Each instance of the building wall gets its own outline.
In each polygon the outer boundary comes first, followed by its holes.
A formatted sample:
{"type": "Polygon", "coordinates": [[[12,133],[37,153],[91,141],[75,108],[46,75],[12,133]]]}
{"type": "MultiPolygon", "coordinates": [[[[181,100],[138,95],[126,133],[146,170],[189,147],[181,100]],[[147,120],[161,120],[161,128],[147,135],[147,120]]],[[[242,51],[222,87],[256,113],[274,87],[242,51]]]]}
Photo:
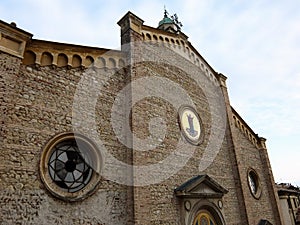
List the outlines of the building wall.
{"type": "MultiPolygon", "coordinates": [[[[193,221],[193,214],[183,206],[183,200],[175,195],[174,190],[192,177],[201,174],[207,174],[228,191],[224,196],[214,199],[191,199],[191,208],[195,208],[202,201],[215,207],[221,212],[226,223],[231,225],[250,224],[258,224],[261,219],[266,219],[275,224],[281,224],[277,208],[277,200],[273,190],[272,174],[269,166],[265,148],[260,145],[259,138],[251,132],[251,140],[235,125],[223,78],[210,67],[200,55],[202,65],[195,58],[196,52],[186,39],[183,44],[189,45],[188,52],[185,57],[157,43],[151,47],[143,44],[144,38],[142,33],[143,21],[129,13],[119,23],[121,30],[122,51],[113,51],[32,40],[26,47],[25,58],[0,52],[0,61],[1,122],[0,171],[0,223],[13,224],[144,224],[183,224],[193,221]],[[102,164],[99,184],[93,192],[83,200],[72,202],[56,198],[47,190],[39,171],[39,166],[45,147],[51,138],[64,132],[76,132],[86,135],[98,144],[102,164]],[[191,102],[180,102],[181,88],[188,95],[202,121],[203,139],[199,145],[189,144],[182,134],[178,119],[178,105],[189,105],[191,102]],[[250,167],[259,174],[262,194],[257,200],[251,194],[248,183],[248,173],[250,167]],[[182,166],[172,172],[179,165],[177,160],[159,164],[178,149],[180,155],[188,160],[182,166]],[[216,148],[211,152],[205,152],[212,143],[210,137],[222,130],[220,140],[214,143],[216,148]],[[127,107],[124,102],[128,99],[132,100],[146,93],[151,93],[144,98],[127,107]],[[108,155],[135,167],[126,167],[109,160],[108,155]],[[151,165],[157,165],[142,176],[140,169],[151,165]],[[151,136],[151,141],[141,147],[134,137],[144,141],[151,136]],[[91,86],[78,92],[84,78],[91,86]],[[112,123],[118,123],[120,131],[118,138],[112,123]],[[132,85],[124,95],[118,95],[128,84],[132,85]],[[80,106],[74,111],[74,100],[77,96],[80,106]],[[113,121],[112,107],[116,108],[117,121],[113,121]],[[145,81],[133,87],[133,83],[145,77],[145,81]],[[166,86],[165,80],[176,86],[166,86]],[[94,109],[89,107],[96,98],[94,109]],[[99,84],[102,89],[92,89],[99,84]],[[160,142],[156,147],[152,148],[155,142],[160,142]],[[222,205],[218,206],[218,200],[222,200],[222,205]],[[90,55],[96,61],[93,65],[90,55]],[[124,129],[129,122],[130,129],[124,129]],[[146,147],[148,151],[139,151],[146,147]],[[122,137],[127,144],[122,143],[122,137]]],[[[154,29],[146,28],[147,33],[154,29]]]]}
{"type": "Polygon", "coordinates": [[[274,185],[269,183],[269,178],[265,171],[269,169],[264,163],[261,154],[262,149],[255,147],[252,142],[250,142],[243,132],[242,132],[235,126],[234,131],[237,136],[239,143],[240,148],[238,149],[240,156],[241,179],[245,198],[245,203],[249,220],[249,224],[258,224],[260,219],[265,219],[269,220],[273,224],[280,224],[276,216],[276,207],[274,210],[273,204],[277,205],[274,198],[274,194],[273,189],[270,189],[270,185],[274,185]],[[258,174],[260,180],[261,188],[261,195],[258,200],[252,196],[248,182],[248,173],[249,169],[254,169],[258,174]]]}
{"type": "MultiPolygon", "coordinates": [[[[205,132],[203,143],[196,147],[187,143],[189,150],[195,147],[195,151],[193,155],[183,168],[169,178],[158,184],[142,187],[135,187],[135,220],[136,224],[180,224],[180,200],[174,194],[174,189],[192,177],[199,174],[208,174],[229,191],[223,198],[224,204],[224,214],[227,224],[242,224],[246,219],[239,202],[241,201],[237,178],[235,165],[231,161],[234,157],[229,136],[223,136],[224,140],[216,157],[211,165],[204,171],[199,172],[199,165],[209,141],[208,137],[212,131],[211,126],[211,113],[209,109],[208,101],[204,93],[194,80],[190,78],[189,73],[197,73],[197,76],[205,76],[201,70],[196,68],[189,64],[190,71],[181,71],[177,67],[153,62],[154,63],[148,63],[141,68],[137,69],[134,79],[147,76],[157,76],[165,78],[181,85],[192,99],[201,118],[205,132]]],[[[139,102],[133,109],[133,129],[137,133],[146,137],[149,135],[148,126],[149,120],[154,116],[160,116],[165,119],[167,126],[167,134],[162,144],[157,148],[148,152],[137,153],[134,155],[135,163],[145,165],[157,163],[167,157],[171,152],[175,151],[177,145],[180,139],[184,141],[178,122],[178,114],[177,110],[173,108],[171,104],[156,98],[151,98],[139,102]]],[[[186,63],[185,59],[175,58],[179,64],[186,63]]],[[[176,161],[170,165],[171,169],[176,166],[176,161]]],[[[179,95],[172,90],[172,92],[175,96],[179,95]]],[[[160,171],[151,171],[159,174],[160,171]]],[[[161,88],[161,92],[167,91],[161,88]]]]}
{"type": "MultiPolygon", "coordinates": [[[[0,223],[7,224],[89,224],[130,224],[132,212],[132,203],[130,199],[128,186],[119,185],[102,178],[100,184],[94,194],[83,201],[77,202],[65,202],[54,197],[47,191],[41,180],[38,168],[41,155],[44,147],[51,138],[60,133],[73,131],[71,122],[72,114],[72,106],[76,85],[79,81],[83,73],[83,69],[54,68],[50,66],[40,67],[21,65],[21,60],[1,52],[1,91],[4,95],[1,105],[3,115],[1,115],[1,133],[2,141],[0,155],[1,159],[0,174],[0,200],[0,223]]],[[[105,130],[105,132],[100,132],[105,143],[112,152],[127,160],[126,149],[117,143],[112,137],[112,129],[107,130],[111,103],[109,99],[114,97],[115,89],[122,87],[125,77],[124,70],[113,77],[108,82],[103,102],[100,97],[97,108],[99,130],[105,130]]]]}
{"type": "Polygon", "coordinates": [[[284,198],[280,198],[280,205],[282,214],[283,222],[284,225],[294,225],[295,223],[293,219],[292,218],[293,214],[292,216],[288,205],[287,197],[282,197],[284,198]]]}
{"type": "Polygon", "coordinates": [[[277,187],[279,197],[280,205],[279,204],[281,211],[283,220],[283,224],[287,225],[291,225],[298,224],[300,220],[299,205],[299,188],[292,185],[288,183],[279,183],[281,184],[276,184],[276,189],[277,187]]]}
{"type": "MultiPolygon", "coordinates": [[[[270,170],[266,161],[267,159],[257,143],[260,141],[257,135],[254,135],[255,143],[247,137],[237,129],[231,126],[227,126],[222,145],[217,156],[211,165],[203,171],[198,171],[199,163],[204,153],[208,143],[208,138],[211,132],[215,132],[212,128],[212,111],[210,111],[207,95],[214,95],[211,92],[216,90],[212,89],[201,89],[195,82],[197,79],[192,80],[190,75],[195,73],[199,77],[206,77],[206,71],[196,66],[180,56],[176,53],[165,50],[156,55],[150,51],[149,55],[143,56],[147,64],[133,71],[132,76],[132,80],[147,76],[157,76],[166,78],[179,84],[188,92],[196,106],[196,110],[199,114],[202,120],[205,133],[203,143],[196,147],[195,153],[182,170],[160,185],[154,185],[150,187],[135,187],[135,220],[137,224],[154,224],[158,223],[169,224],[174,224],[178,223],[178,208],[180,204],[174,195],[171,198],[171,193],[174,188],[193,176],[199,174],[199,172],[208,174],[214,178],[230,192],[224,196],[224,216],[228,224],[258,224],[261,219],[266,219],[275,224],[280,224],[280,220],[277,209],[277,203],[274,194],[274,189],[271,178],[272,174],[263,170],[270,170]],[[258,200],[253,197],[248,186],[248,173],[249,167],[260,173],[262,194],[258,200]],[[150,197],[152,192],[159,193],[161,204],[156,204],[157,198],[150,197]],[[153,218],[153,223],[149,222],[150,218],[153,218]],[[274,208],[272,204],[276,205],[274,208]]],[[[139,109],[138,106],[133,113],[133,130],[137,130],[147,137],[147,122],[151,116],[149,112],[158,115],[166,110],[162,103],[157,100],[146,100],[139,109]]],[[[176,143],[180,134],[180,126],[171,122],[176,120],[176,113],[169,110],[168,115],[167,125],[171,127],[168,132],[165,142],[176,143]]],[[[138,154],[134,155],[135,163],[145,164],[153,162],[157,162],[157,151],[155,156],[143,155],[142,157],[138,154]]],[[[133,59],[138,61],[138,58],[141,54],[141,45],[133,45],[132,54],[133,59]]],[[[122,34],[133,38],[135,42],[141,29],[137,28],[132,31],[122,34]]],[[[219,98],[220,105],[224,106],[230,104],[225,93],[221,96],[215,95],[215,98],[219,98]]],[[[168,155],[170,150],[174,145],[168,148],[156,149],[163,156],[168,155]]],[[[228,111],[232,108],[226,107],[228,111]]],[[[166,91],[157,89],[160,92],[166,91]]],[[[130,18],[127,24],[130,24],[130,18]]],[[[190,148],[194,148],[191,144],[190,148]]]]}

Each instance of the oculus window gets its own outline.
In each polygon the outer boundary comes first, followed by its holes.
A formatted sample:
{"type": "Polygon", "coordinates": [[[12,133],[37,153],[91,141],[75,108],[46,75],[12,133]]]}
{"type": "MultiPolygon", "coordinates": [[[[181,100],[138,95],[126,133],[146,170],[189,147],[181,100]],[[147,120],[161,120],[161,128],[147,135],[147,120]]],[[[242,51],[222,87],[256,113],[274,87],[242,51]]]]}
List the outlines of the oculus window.
{"type": "Polygon", "coordinates": [[[82,135],[70,133],[64,133],[59,135],[58,135],[51,139],[43,150],[40,163],[40,172],[42,180],[48,190],[55,196],[64,200],[70,201],[74,201],[82,199],[86,197],[93,192],[99,181],[99,175],[101,164],[101,158],[100,153],[97,149],[96,145],[90,140],[82,135]]]}
{"type": "Polygon", "coordinates": [[[254,169],[249,169],[248,174],[248,182],[249,188],[251,193],[254,198],[259,199],[261,194],[261,188],[260,181],[259,177],[257,173],[254,169]]]}

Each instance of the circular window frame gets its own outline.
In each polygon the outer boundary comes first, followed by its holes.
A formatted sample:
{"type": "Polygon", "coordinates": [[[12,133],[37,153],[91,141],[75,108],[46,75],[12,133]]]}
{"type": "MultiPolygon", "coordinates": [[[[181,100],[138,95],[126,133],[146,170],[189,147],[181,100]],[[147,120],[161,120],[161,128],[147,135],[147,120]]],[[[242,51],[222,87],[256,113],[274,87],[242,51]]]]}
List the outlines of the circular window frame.
{"type": "Polygon", "coordinates": [[[48,191],[54,196],[62,200],[67,201],[77,201],[82,200],[87,197],[91,195],[95,190],[100,180],[100,176],[101,166],[103,165],[101,156],[99,151],[95,143],[86,137],[80,134],[68,132],[66,133],[58,134],[49,141],[44,148],[41,155],[39,167],[40,176],[43,183],[48,191]],[[89,165],[92,169],[92,173],[87,184],[79,190],[74,192],[69,192],[65,190],[56,183],[52,178],[49,171],[49,165],[48,165],[50,158],[55,150],[55,148],[58,144],[70,140],[75,140],[76,142],[80,141],[87,145],[89,149],[85,149],[85,154],[88,154],[92,160],[89,165]]]}
{"type": "Polygon", "coordinates": [[[262,191],[260,179],[258,174],[253,168],[249,168],[247,174],[247,181],[249,189],[251,194],[255,199],[259,199],[261,196],[262,191]],[[256,190],[257,189],[255,193],[254,193],[252,188],[251,185],[251,181],[249,180],[253,180],[256,186],[256,190]]]}
{"type": "Polygon", "coordinates": [[[199,145],[203,142],[204,138],[204,129],[202,121],[199,115],[196,110],[193,107],[186,105],[182,106],[181,106],[178,111],[178,120],[180,127],[181,132],[185,139],[191,144],[195,145],[199,145]],[[200,129],[200,133],[199,138],[198,138],[195,140],[191,139],[186,133],[184,130],[184,126],[182,122],[182,117],[184,113],[185,110],[190,110],[196,117],[199,123],[200,129]]]}

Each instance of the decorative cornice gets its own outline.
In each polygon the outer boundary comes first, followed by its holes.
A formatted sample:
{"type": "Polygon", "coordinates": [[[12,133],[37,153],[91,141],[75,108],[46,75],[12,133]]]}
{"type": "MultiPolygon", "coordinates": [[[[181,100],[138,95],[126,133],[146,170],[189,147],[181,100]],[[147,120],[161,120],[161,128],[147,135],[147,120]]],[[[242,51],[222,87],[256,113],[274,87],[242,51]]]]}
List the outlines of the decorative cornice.
{"type": "Polygon", "coordinates": [[[267,140],[259,137],[250,127],[242,118],[234,109],[234,108],[231,107],[232,111],[233,118],[234,122],[234,124],[245,136],[256,148],[265,147],[265,144],[262,145],[264,146],[261,146],[262,140],[267,140]]]}
{"type": "Polygon", "coordinates": [[[20,58],[23,58],[23,56],[26,44],[32,37],[33,35],[27,32],[16,27],[16,24],[14,23],[9,24],[5,22],[0,20],[0,51],[16,56],[20,58]]]}
{"type": "Polygon", "coordinates": [[[126,14],[121,18],[117,24],[121,27],[121,35],[127,31],[129,29],[131,29],[138,33],[140,33],[141,27],[144,21],[131,12],[129,10],[126,14]]]}
{"type": "Polygon", "coordinates": [[[121,68],[126,65],[126,59],[125,55],[122,51],[112,50],[101,48],[91,47],[69,44],[61,43],[39,40],[32,40],[27,46],[24,56],[23,63],[25,65],[30,65],[47,66],[51,65],[59,67],[65,67],[72,68],[81,67],[86,68],[93,64],[93,66],[100,68],[105,68],[112,69],[121,68]]]}
{"type": "Polygon", "coordinates": [[[216,72],[200,54],[188,40],[188,36],[181,32],[177,33],[179,34],[172,33],[145,25],[142,26],[141,34],[144,42],[148,42],[152,44],[156,44],[165,46],[177,53],[184,58],[188,60],[200,68],[209,79],[214,83],[220,85],[219,77],[219,73],[216,72]]]}

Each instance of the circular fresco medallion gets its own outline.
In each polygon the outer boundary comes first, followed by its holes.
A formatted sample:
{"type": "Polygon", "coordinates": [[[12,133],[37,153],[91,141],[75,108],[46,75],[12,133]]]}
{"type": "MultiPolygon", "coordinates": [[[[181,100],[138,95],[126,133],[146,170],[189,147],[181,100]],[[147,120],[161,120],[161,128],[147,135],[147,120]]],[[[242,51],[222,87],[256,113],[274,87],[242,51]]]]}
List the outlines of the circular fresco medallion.
{"type": "Polygon", "coordinates": [[[188,106],[184,106],[179,109],[179,120],[181,129],[183,134],[187,140],[191,143],[196,145],[200,143],[202,134],[202,129],[200,117],[194,109],[188,106]]]}

